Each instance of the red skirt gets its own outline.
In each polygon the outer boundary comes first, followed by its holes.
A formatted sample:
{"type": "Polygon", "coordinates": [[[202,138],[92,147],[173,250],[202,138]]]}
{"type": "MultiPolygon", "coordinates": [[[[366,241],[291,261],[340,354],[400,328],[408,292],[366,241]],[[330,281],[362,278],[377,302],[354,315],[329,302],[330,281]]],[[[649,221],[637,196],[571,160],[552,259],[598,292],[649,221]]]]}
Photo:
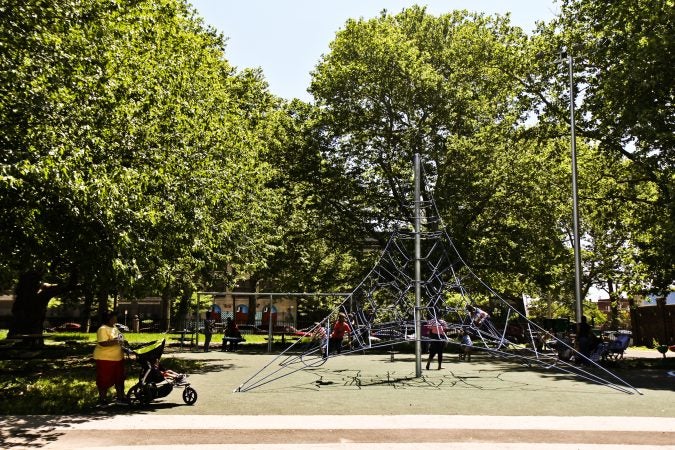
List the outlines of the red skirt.
{"type": "Polygon", "coordinates": [[[117,361],[101,360],[96,360],[96,384],[99,389],[107,389],[114,386],[122,384],[123,385],[125,378],[125,369],[124,360],[117,361]]]}

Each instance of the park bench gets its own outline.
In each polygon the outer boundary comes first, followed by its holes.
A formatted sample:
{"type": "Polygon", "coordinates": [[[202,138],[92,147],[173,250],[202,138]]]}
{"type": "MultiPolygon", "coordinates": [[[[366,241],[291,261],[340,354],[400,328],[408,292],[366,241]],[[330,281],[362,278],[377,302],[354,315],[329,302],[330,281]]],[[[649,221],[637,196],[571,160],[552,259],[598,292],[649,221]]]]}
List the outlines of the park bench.
{"type": "Polygon", "coordinates": [[[32,348],[40,348],[44,347],[44,340],[52,335],[49,334],[41,333],[34,334],[16,334],[11,337],[4,339],[0,345],[0,348],[8,348],[14,346],[28,346],[32,348]]]}
{"type": "Polygon", "coordinates": [[[179,344],[181,349],[186,345],[192,346],[194,342],[194,338],[191,331],[187,330],[183,330],[179,331],[175,331],[171,333],[176,336],[170,338],[170,340],[179,344]]]}
{"type": "Polygon", "coordinates": [[[0,342],[0,349],[8,349],[12,348],[18,343],[22,342],[22,339],[16,338],[7,338],[1,341],[0,342]]]}
{"type": "Polygon", "coordinates": [[[192,345],[194,341],[194,337],[183,337],[185,338],[179,337],[171,337],[170,340],[180,344],[181,346],[186,345],[192,345]]]}
{"type": "Polygon", "coordinates": [[[245,339],[242,337],[231,337],[223,336],[222,341],[222,346],[221,351],[227,351],[228,347],[230,347],[230,348],[234,346],[240,342],[245,342],[245,339]]]}

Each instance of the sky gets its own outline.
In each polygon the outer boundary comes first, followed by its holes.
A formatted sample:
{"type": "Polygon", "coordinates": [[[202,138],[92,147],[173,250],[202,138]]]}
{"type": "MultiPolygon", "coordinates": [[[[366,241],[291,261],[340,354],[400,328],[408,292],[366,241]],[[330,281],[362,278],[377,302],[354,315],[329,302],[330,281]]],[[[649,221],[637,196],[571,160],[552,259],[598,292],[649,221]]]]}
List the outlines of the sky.
{"type": "Polygon", "coordinates": [[[537,21],[551,21],[559,11],[557,0],[421,0],[417,1],[401,0],[189,0],[207,24],[212,26],[228,38],[225,56],[229,62],[239,70],[246,68],[261,68],[273,94],[288,99],[297,98],[310,102],[311,96],[305,91],[309,86],[311,77],[310,73],[318,63],[322,54],[326,54],[336,32],[343,27],[348,18],[376,18],[384,8],[393,15],[414,4],[427,7],[427,13],[438,15],[458,8],[488,14],[511,14],[511,22],[529,32],[533,30],[537,21]]]}

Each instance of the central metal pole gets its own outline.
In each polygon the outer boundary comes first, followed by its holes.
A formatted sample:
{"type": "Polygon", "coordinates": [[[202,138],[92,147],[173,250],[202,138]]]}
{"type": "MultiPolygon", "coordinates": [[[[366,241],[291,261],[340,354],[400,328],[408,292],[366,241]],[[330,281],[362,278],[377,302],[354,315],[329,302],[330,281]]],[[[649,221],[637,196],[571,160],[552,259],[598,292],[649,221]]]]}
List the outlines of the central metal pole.
{"type": "Polygon", "coordinates": [[[581,323],[582,311],[581,278],[582,277],[581,266],[581,256],[579,224],[578,199],[577,170],[576,140],[575,137],[575,100],[574,87],[573,64],[573,56],[568,52],[567,56],[568,62],[570,102],[571,151],[572,175],[573,211],[574,244],[575,270],[575,289],[576,311],[576,319],[577,323],[581,323]]]}
{"type": "Polygon", "coordinates": [[[420,225],[420,157],[417,152],[414,157],[414,206],[415,262],[415,308],[414,312],[415,330],[415,369],[416,377],[422,377],[421,340],[421,319],[420,315],[421,309],[421,248],[420,225]]]}

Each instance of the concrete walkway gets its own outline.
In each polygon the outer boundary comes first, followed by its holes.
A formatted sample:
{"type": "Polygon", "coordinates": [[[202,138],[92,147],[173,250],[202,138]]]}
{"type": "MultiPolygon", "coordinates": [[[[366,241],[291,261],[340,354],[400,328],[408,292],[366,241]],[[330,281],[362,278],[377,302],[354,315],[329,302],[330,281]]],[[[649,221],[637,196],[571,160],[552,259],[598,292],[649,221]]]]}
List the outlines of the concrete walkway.
{"type": "Polygon", "coordinates": [[[184,415],[157,416],[130,415],[80,421],[66,419],[59,423],[54,418],[42,417],[46,422],[33,423],[33,432],[40,437],[24,447],[19,446],[11,448],[80,449],[106,449],[110,450],[160,448],[284,449],[297,448],[348,449],[389,448],[453,448],[476,449],[502,448],[587,449],[618,449],[675,448],[675,421],[668,418],[497,416],[441,416],[437,415],[353,416],[206,416],[184,415]]]}

